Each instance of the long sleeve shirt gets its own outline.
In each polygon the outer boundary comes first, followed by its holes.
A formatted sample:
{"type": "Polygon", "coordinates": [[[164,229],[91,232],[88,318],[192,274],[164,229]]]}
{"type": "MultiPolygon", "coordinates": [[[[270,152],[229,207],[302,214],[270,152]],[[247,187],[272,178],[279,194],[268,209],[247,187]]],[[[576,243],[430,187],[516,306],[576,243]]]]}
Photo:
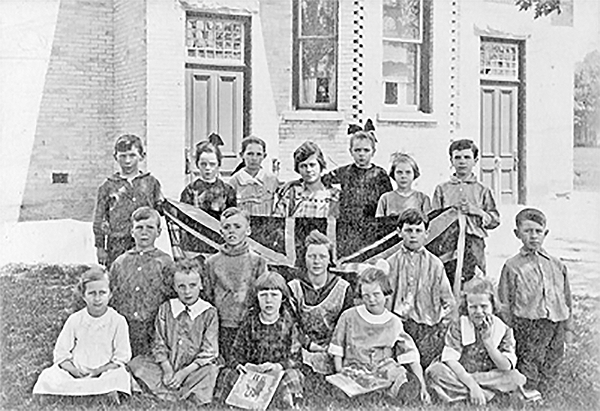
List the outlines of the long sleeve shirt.
{"type": "Polygon", "coordinates": [[[222,212],[226,209],[237,205],[236,193],[234,188],[220,179],[210,183],[199,178],[184,188],[180,197],[181,202],[192,205],[205,211],[218,220],[222,212]]]}
{"type": "Polygon", "coordinates": [[[431,326],[439,323],[445,318],[449,317],[455,308],[455,300],[441,260],[423,247],[415,251],[410,251],[402,245],[401,249],[386,260],[390,266],[389,278],[392,291],[390,302],[391,311],[405,319],[411,319],[418,323],[425,324],[431,326]]]}
{"type": "Polygon", "coordinates": [[[169,255],[158,249],[146,251],[139,251],[132,249],[117,258],[111,267],[110,274],[112,293],[111,305],[130,321],[153,321],[158,311],[159,306],[174,293],[171,283],[174,270],[174,263],[169,255]]]}
{"type": "Polygon", "coordinates": [[[131,352],[129,339],[128,326],[125,318],[109,306],[107,312],[99,317],[92,317],[85,308],[71,315],[64,324],[56,343],[54,351],[54,363],[59,364],[66,360],[71,360],[78,369],[85,371],[97,368],[111,362],[122,365],[126,364],[131,358],[131,352]]]}
{"type": "Polygon", "coordinates": [[[559,259],[549,255],[543,248],[537,252],[532,252],[522,248],[518,254],[507,260],[503,266],[498,286],[498,295],[501,302],[507,305],[509,317],[515,316],[528,319],[548,319],[554,322],[570,320],[572,307],[571,291],[566,267],[559,259]]]}
{"type": "Polygon", "coordinates": [[[123,177],[117,173],[110,177],[99,187],[93,222],[93,228],[95,247],[105,248],[105,236],[126,237],[130,236],[132,226],[131,215],[137,209],[143,206],[148,206],[156,209],[162,198],[160,182],[149,173],[142,173],[130,180],[123,177]]]}
{"type": "Polygon", "coordinates": [[[155,322],[155,335],[153,349],[154,358],[157,363],[168,361],[175,372],[195,362],[200,368],[216,360],[219,354],[218,343],[218,318],[216,309],[207,302],[200,299],[194,304],[187,308],[179,299],[171,299],[160,306],[155,322]]]}
{"type": "Polygon", "coordinates": [[[453,175],[449,181],[438,185],[435,189],[432,201],[432,209],[434,210],[452,207],[459,207],[462,201],[466,201],[471,204],[482,209],[485,215],[483,218],[479,216],[471,215],[466,215],[466,233],[482,238],[487,237],[487,231],[495,228],[500,225],[500,216],[494,198],[490,189],[479,182],[473,173],[470,177],[462,180],[453,175]]]}
{"type": "Polygon", "coordinates": [[[359,219],[366,217],[375,217],[379,198],[386,192],[392,191],[392,187],[390,179],[386,171],[381,167],[374,165],[366,169],[358,167],[355,163],[340,167],[332,171],[323,177],[323,183],[327,185],[340,185],[341,189],[339,207],[340,218],[359,219]]]}

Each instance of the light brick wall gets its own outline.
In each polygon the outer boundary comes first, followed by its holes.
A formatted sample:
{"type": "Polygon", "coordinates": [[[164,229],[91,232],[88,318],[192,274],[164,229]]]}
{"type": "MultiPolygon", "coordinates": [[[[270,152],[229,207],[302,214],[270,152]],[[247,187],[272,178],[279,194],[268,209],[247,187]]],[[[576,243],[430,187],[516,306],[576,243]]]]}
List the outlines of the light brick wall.
{"type": "Polygon", "coordinates": [[[145,141],[146,137],[147,115],[147,100],[146,87],[147,79],[146,12],[146,0],[114,0],[114,73],[115,81],[114,86],[115,136],[125,133],[132,133],[138,135],[145,141]]]}
{"type": "Polygon", "coordinates": [[[105,176],[112,171],[111,151],[114,131],[113,100],[114,81],[112,68],[113,60],[112,0],[83,1],[79,0],[62,0],[59,9],[56,30],[43,92],[25,191],[21,207],[20,220],[29,220],[55,218],[71,218],[89,220],[92,215],[97,187],[105,176]],[[52,184],[52,172],[69,173],[69,184],[52,184]]]}

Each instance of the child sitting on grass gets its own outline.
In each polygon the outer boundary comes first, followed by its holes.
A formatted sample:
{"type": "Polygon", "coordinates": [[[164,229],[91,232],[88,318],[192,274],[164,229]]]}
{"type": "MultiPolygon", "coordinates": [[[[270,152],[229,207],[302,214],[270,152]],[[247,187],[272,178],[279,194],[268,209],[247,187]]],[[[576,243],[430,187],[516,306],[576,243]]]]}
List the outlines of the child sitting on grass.
{"type": "Polygon", "coordinates": [[[159,181],[148,172],[143,172],[139,170],[140,163],[145,157],[144,148],[140,137],[130,134],[120,136],[115,142],[114,157],[119,166],[119,171],[107,178],[98,189],[97,200],[94,214],[93,227],[94,238],[97,254],[98,263],[109,268],[116,258],[134,246],[134,242],[131,236],[131,214],[138,208],[145,206],[157,208],[162,200],[161,187],[159,181]]]}
{"type": "Polygon", "coordinates": [[[273,210],[274,200],[279,183],[277,177],[273,174],[264,169],[261,165],[266,155],[266,143],[261,138],[254,136],[250,136],[243,139],[241,145],[241,155],[243,159],[244,167],[233,175],[228,183],[236,190],[238,207],[244,210],[250,215],[270,216],[273,210]]]}
{"type": "Polygon", "coordinates": [[[225,243],[216,254],[210,256],[206,261],[206,280],[204,286],[204,294],[207,300],[216,307],[219,317],[219,346],[220,352],[225,361],[229,361],[234,340],[246,311],[248,307],[248,293],[256,279],[262,274],[266,272],[266,262],[263,257],[250,250],[247,239],[251,232],[250,225],[247,214],[238,208],[232,207],[223,212],[220,223],[220,230],[225,243]]]}
{"type": "Polygon", "coordinates": [[[304,377],[299,368],[301,364],[300,344],[297,339],[298,335],[297,324],[289,309],[290,292],[284,278],[279,274],[272,272],[267,272],[259,277],[254,284],[250,301],[252,305],[244,319],[235,339],[230,360],[220,376],[222,397],[231,390],[240,373],[244,373],[248,367],[262,373],[285,372],[275,395],[275,400],[284,408],[294,408],[303,396],[303,383],[304,377]]]}
{"type": "Polygon", "coordinates": [[[461,316],[451,324],[445,338],[445,343],[440,362],[434,362],[426,371],[431,386],[441,400],[447,403],[468,400],[477,405],[485,405],[499,393],[519,392],[525,383],[526,378],[515,369],[517,358],[515,354],[515,342],[512,329],[493,314],[497,309],[493,285],[488,280],[477,277],[465,285],[459,310],[461,316]]]}
{"type": "Polygon", "coordinates": [[[516,225],[515,234],[521,241],[523,245],[519,253],[506,261],[502,270],[498,286],[499,299],[506,307],[506,319],[514,329],[519,360],[517,367],[527,378],[526,388],[541,391],[544,395],[556,390],[553,383],[557,375],[557,370],[564,355],[565,343],[571,339],[570,330],[572,326],[572,302],[567,267],[557,258],[548,254],[542,245],[548,233],[546,225],[546,217],[539,209],[527,208],[520,211],[516,216],[516,225]]]}
{"type": "Polygon", "coordinates": [[[218,354],[218,321],[216,309],[210,304],[200,298],[201,280],[200,275],[196,270],[196,265],[185,259],[176,264],[173,282],[177,297],[161,304],[155,323],[155,333],[152,356],[137,356],[129,363],[129,367],[134,376],[143,382],[150,392],[161,399],[169,401],[189,400],[196,405],[211,403],[218,372],[216,361],[218,354]]]}
{"type": "Polygon", "coordinates": [[[131,359],[127,321],[124,317],[108,306],[108,302],[111,297],[108,275],[101,267],[90,269],[82,274],[77,287],[77,291],[86,304],[85,308],[69,316],[56,342],[54,353],[54,365],[41,373],[33,389],[33,394],[41,394],[67,396],[109,395],[113,402],[119,403],[118,392],[130,394],[130,377],[124,365],[131,359]]]}
{"type": "Polygon", "coordinates": [[[408,401],[415,397],[415,390],[423,403],[429,403],[430,399],[425,383],[418,350],[412,338],[404,331],[401,319],[385,308],[385,298],[391,291],[386,274],[378,268],[368,267],[359,276],[358,287],[364,304],[349,309],[342,313],[335,329],[328,351],[333,356],[336,373],[352,372],[354,370],[365,370],[389,381],[391,386],[388,390],[388,396],[403,401],[408,401]],[[411,372],[408,379],[405,364],[409,365],[411,372]]]}
{"type": "Polygon", "coordinates": [[[173,274],[174,264],[170,256],[164,252],[156,248],[154,244],[161,231],[160,222],[160,217],[157,211],[147,207],[142,207],[134,212],[131,218],[133,222],[132,235],[135,241],[135,247],[119,257],[111,266],[110,275],[114,295],[111,305],[127,319],[130,331],[132,352],[134,356],[149,354],[154,333],[154,322],[159,306],[173,294],[171,283],[173,274]]]}
{"type": "Polygon", "coordinates": [[[431,209],[431,203],[429,198],[426,194],[412,189],[412,184],[420,175],[420,171],[418,165],[414,159],[407,154],[401,153],[396,153],[393,157],[392,164],[389,175],[394,179],[397,185],[396,190],[384,193],[379,199],[375,216],[377,217],[388,216],[401,215],[403,211],[413,208],[419,211],[426,216],[431,209]]]}
{"type": "Polygon", "coordinates": [[[397,229],[402,240],[402,244],[399,250],[387,259],[390,269],[389,277],[392,290],[390,302],[390,311],[402,318],[405,331],[414,339],[421,357],[421,364],[425,369],[442,352],[445,333],[455,311],[455,300],[441,260],[423,247],[428,234],[428,219],[416,209],[408,209],[399,217],[397,229]]]}

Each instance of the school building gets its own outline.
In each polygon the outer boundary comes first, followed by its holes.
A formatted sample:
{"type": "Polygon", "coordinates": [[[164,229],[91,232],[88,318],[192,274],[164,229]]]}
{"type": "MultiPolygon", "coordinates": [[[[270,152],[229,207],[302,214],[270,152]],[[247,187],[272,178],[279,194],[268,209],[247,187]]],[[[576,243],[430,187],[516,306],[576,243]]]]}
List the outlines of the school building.
{"type": "Polygon", "coordinates": [[[435,184],[449,177],[448,143],[456,138],[473,138],[481,148],[478,174],[502,203],[533,203],[538,199],[572,191],[573,72],[574,62],[570,46],[577,0],[561,0],[563,12],[534,20],[532,12],[520,12],[511,0],[21,0],[0,3],[3,38],[0,44],[0,102],[3,126],[0,156],[3,220],[30,220],[62,218],[91,219],[97,187],[116,167],[112,158],[113,142],[120,133],[134,133],[142,136],[148,149],[144,166],[160,179],[166,197],[177,198],[193,174],[193,146],[214,131],[224,139],[224,176],[235,167],[242,137],[253,133],[267,141],[269,158],[264,163],[265,168],[279,162],[281,179],[294,178],[292,153],[306,138],[317,142],[326,153],[329,169],[349,162],[347,126],[373,119],[379,143],[374,162],[387,168],[392,152],[404,151],[417,158],[422,174],[415,187],[431,195],[435,184]]]}

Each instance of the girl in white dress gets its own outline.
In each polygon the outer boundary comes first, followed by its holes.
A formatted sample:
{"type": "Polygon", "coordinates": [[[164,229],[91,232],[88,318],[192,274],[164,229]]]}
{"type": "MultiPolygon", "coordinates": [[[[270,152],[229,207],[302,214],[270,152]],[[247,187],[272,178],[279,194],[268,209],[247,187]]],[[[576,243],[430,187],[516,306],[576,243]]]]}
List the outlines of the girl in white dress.
{"type": "Polygon", "coordinates": [[[70,316],[65,323],[55,345],[53,366],[43,371],[33,389],[33,394],[43,394],[67,396],[80,396],[108,394],[118,403],[118,392],[131,394],[130,377],[124,365],[131,359],[131,353],[127,323],[124,317],[107,305],[111,295],[108,274],[98,266],[83,273],[78,285],[78,290],[87,307],[70,316]]]}

